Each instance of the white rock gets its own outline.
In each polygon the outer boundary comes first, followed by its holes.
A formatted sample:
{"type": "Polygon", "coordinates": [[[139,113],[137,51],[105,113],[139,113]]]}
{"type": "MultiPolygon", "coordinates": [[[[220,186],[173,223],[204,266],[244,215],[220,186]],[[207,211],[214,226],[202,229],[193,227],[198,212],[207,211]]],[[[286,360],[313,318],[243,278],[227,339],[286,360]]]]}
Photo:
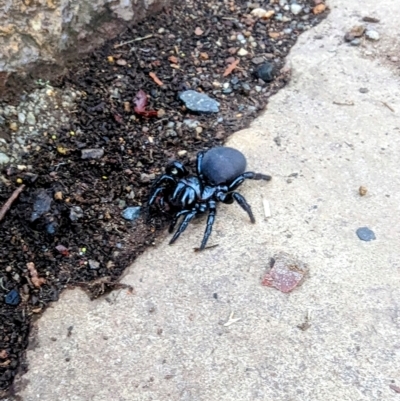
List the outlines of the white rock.
{"type": "Polygon", "coordinates": [[[275,11],[273,10],[267,10],[260,8],[256,8],[251,11],[251,15],[257,18],[264,19],[268,19],[272,17],[275,13],[275,11]]]}
{"type": "Polygon", "coordinates": [[[0,165],[3,164],[8,163],[10,160],[10,158],[5,154],[1,152],[0,153],[0,165]]]}
{"type": "Polygon", "coordinates": [[[295,4],[291,4],[290,9],[291,11],[294,15],[298,15],[302,10],[302,6],[298,4],[294,3],[295,4]]]}
{"type": "Polygon", "coordinates": [[[20,124],[24,124],[26,117],[24,113],[20,112],[18,114],[18,119],[20,123],[20,124]]]}
{"type": "Polygon", "coordinates": [[[380,35],[377,31],[373,30],[368,30],[365,32],[365,36],[370,40],[372,40],[376,41],[380,39],[380,35]]]}
{"type": "Polygon", "coordinates": [[[245,56],[249,53],[248,52],[246,49],[242,48],[236,53],[240,56],[245,56]]]}

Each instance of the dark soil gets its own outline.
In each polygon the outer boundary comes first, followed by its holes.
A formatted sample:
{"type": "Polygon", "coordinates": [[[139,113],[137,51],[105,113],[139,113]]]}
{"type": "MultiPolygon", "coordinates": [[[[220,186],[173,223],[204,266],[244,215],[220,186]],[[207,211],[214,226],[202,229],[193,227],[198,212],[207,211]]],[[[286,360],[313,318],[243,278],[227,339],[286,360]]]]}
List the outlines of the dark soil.
{"type": "MultiPolygon", "coordinates": [[[[76,65],[62,81],[62,86],[72,87],[80,93],[75,112],[71,114],[69,126],[61,127],[56,137],[43,136],[32,139],[32,151],[19,163],[29,167],[24,172],[10,165],[0,174],[0,205],[4,204],[21,181],[27,185],[0,224],[0,390],[8,390],[17,371],[25,370],[24,354],[28,341],[29,328],[33,317],[40,315],[49,303],[57,300],[62,290],[67,287],[80,286],[96,297],[118,287],[118,279],[126,267],[149,246],[154,245],[164,221],[156,216],[148,225],[140,218],[132,223],[121,218],[121,211],[128,206],[140,206],[145,204],[151,180],[162,171],[167,162],[173,159],[192,165],[198,151],[222,144],[231,133],[247,126],[265,106],[269,98],[288,82],[289,73],[281,70],[286,56],[302,30],[295,22],[313,26],[326,15],[302,14],[295,16],[286,10],[289,22],[251,18],[247,1],[195,1],[163,12],[121,35],[76,65]],[[220,102],[220,113],[206,115],[191,115],[177,98],[178,92],[189,88],[203,92],[220,102]],[[158,116],[147,119],[134,114],[133,98],[140,89],[149,95],[148,109],[158,111],[158,116]],[[273,82],[265,83],[254,75],[260,59],[275,63],[277,73],[273,82]],[[52,199],[50,209],[34,222],[30,221],[34,203],[39,193],[52,199]],[[81,149],[102,148],[105,154],[99,159],[81,159],[81,149]],[[229,39],[236,34],[252,35],[258,45],[254,48],[229,39]],[[21,299],[17,306],[6,305],[6,295],[16,289],[21,299]],[[83,217],[71,222],[70,213],[72,206],[79,206],[83,211],[83,217]],[[223,77],[226,67],[239,57],[241,63],[229,76],[223,77]],[[197,120],[201,129],[190,128],[183,121],[188,119],[197,120]],[[241,58],[236,53],[241,46],[250,52],[241,58]],[[158,85],[149,75],[152,71],[164,85],[158,85]],[[217,86],[233,80],[229,89],[217,86]],[[36,272],[26,265],[34,262],[36,272]],[[294,29],[291,33],[282,33],[289,27],[294,29]],[[270,32],[278,33],[279,37],[271,38],[270,32]]],[[[298,3],[312,9],[315,1],[305,0],[298,3]]],[[[270,9],[269,1],[261,1],[259,6],[270,9]]]]}

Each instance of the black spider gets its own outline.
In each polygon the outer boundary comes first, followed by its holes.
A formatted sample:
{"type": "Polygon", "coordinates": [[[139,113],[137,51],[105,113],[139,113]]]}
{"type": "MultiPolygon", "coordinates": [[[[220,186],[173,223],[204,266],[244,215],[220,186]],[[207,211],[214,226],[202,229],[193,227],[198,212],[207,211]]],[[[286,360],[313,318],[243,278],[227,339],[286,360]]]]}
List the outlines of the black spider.
{"type": "Polygon", "coordinates": [[[170,241],[170,245],[174,243],[187,227],[190,221],[197,215],[209,211],[206,229],[199,249],[203,250],[211,233],[216,213],[216,202],[230,204],[236,201],[248,214],[252,223],[256,223],[250,206],[242,195],[234,191],[241,185],[245,179],[264,180],[269,181],[272,176],[251,172],[245,172],[246,164],[245,156],[238,150],[227,147],[217,147],[204,152],[199,152],[197,156],[197,175],[190,175],[182,163],[175,161],[166,167],[166,173],[159,177],[152,186],[148,203],[148,215],[153,205],[157,205],[164,211],[170,212],[173,216],[169,229],[171,234],[179,218],[183,217],[181,224],[170,241]]]}

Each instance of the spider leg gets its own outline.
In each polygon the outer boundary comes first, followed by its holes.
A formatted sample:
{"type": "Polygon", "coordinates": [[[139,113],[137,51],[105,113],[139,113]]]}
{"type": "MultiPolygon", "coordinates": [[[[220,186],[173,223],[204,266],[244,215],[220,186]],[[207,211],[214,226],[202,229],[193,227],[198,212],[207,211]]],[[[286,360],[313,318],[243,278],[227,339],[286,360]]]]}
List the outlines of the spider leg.
{"type": "Polygon", "coordinates": [[[171,222],[169,228],[169,233],[173,233],[172,232],[180,216],[187,214],[191,211],[185,210],[184,210],[177,213],[176,213],[171,222]]]}
{"type": "Polygon", "coordinates": [[[157,186],[161,184],[162,182],[167,181],[168,181],[173,184],[175,183],[175,179],[169,175],[167,174],[163,174],[152,184],[150,192],[151,194],[155,191],[157,186]]]}
{"type": "Polygon", "coordinates": [[[204,151],[200,151],[197,155],[196,169],[197,175],[202,181],[204,178],[202,171],[202,161],[205,153],[204,151]]]}
{"type": "Polygon", "coordinates": [[[216,202],[211,200],[208,204],[209,208],[209,214],[208,216],[207,223],[205,231],[201,245],[199,249],[200,251],[205,249],[206,244],[210,235],[211,234],[213,225],[215,220],[216,212],[216,202]]]}
{"type": "Polygon", "coordinates": [[[162,192],[164,188],[162,187],[158,187],[160,188],[157,188],[153,191],[151,196],[147,204],[146,211],[147,220],[149,219],[150,215],[150,208],[154,203],[158,195],[162,192]]]}
{"type": "Polygon", "coordinates": [[[190,221],[194,218],[197,213],[196,209],[191,211],[181,211],[183,212],[187,212],[187,213],[184,219],[180,225],[172,238],[169,243],[170,245],[174,243],[183,232],[184,232],[188,225],[190,221]]]}
{"type": "Polygon", "coordinates": [[[245,179],[261,180],[265,180],[267,181],[271,180],[271,176],[258,173],[250,172],[245,172],[237,177],[229,186],[228,189],[229,191],[233,191],[241,185],[245,179]]]}
{"type": "Polygon", "coordinates": [[[250,219],[253,224],[255,223],[255,219],[251,209],[251,207],[247,202],[245,198],[240,194],[236,192],[233,192],[232,195],[233,199],[242,207],[242,209],[246,211],[249,216],[250,219]]]}

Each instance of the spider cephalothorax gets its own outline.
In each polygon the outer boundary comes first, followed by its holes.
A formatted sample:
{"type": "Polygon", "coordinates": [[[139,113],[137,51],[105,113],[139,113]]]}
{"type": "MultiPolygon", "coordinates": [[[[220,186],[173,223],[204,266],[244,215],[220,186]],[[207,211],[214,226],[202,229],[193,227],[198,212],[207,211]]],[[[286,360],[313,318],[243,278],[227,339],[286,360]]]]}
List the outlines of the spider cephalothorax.
{"type": "Polygon", "coordinates": [[[209,211],[206,230],[199,250],[203,250],[211,233],[215,218],[217,201],[230,204],[236,201],[248,214],[252,223],[256,223],[250,206],[242,195],[234,191],[241,185],[245,179],[264,180],[269,181],[272,176],[251,172],[245,172],[246,164],[245,156],[238,150],[227,147],[217,147],[204,152],[199,152],[197,158],[196,175],[190,175],[182,163],[175,161],[166,167],[166,172],[155,181],[152,187],[148,203],[148,211],[154,205],[158,205],[162,210],[170,212],[173,217],[169,229],[171,234],[180,216],[184,218],[169,243],[174,243],[180,235],[187,227],[189,223],[196,215],[209,211]]]}

